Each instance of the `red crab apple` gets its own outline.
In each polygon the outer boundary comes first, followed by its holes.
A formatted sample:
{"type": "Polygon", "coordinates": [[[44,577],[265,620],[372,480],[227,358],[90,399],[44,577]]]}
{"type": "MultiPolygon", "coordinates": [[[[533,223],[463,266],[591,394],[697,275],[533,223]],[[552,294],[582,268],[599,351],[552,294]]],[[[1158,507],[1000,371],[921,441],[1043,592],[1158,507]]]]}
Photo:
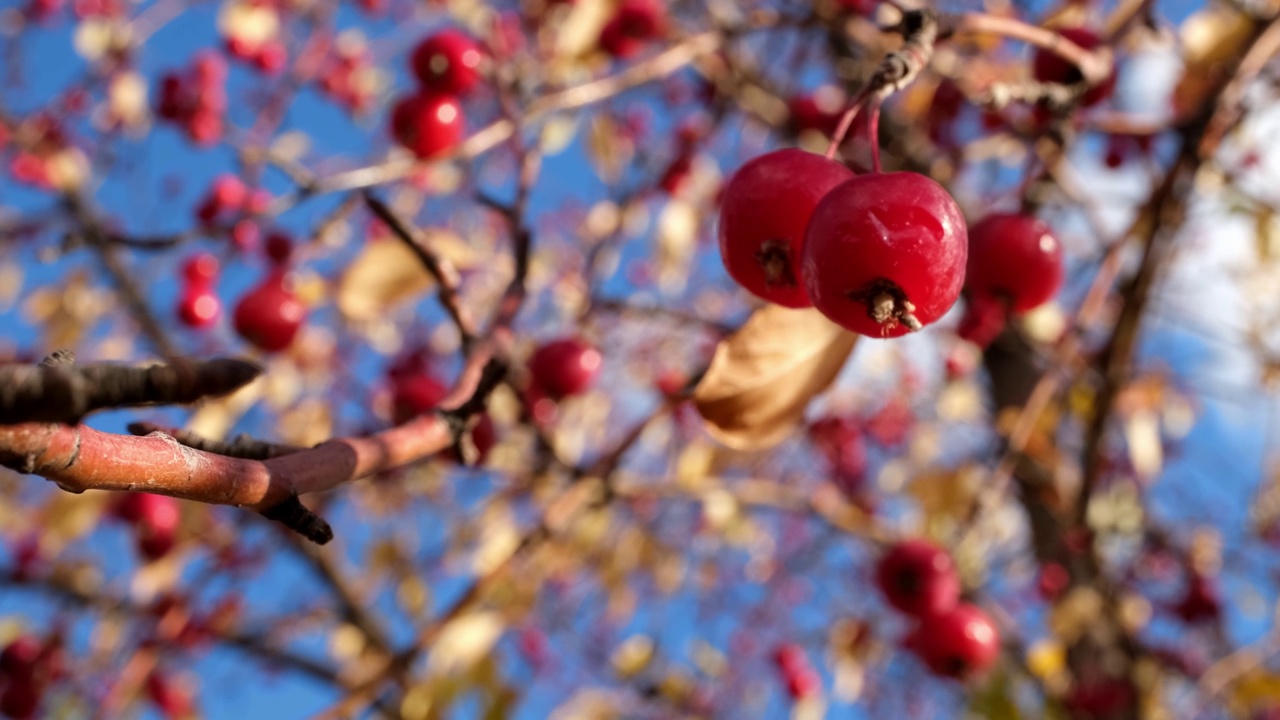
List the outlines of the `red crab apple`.
{"type": "Polygon", "coordinates": [[[926,176],[910,172],[858,175],[835,187],[821,199],[810,218],[804,242],[801,276],[813,306],[834,322],[854,332],[877,338],[897,337],[935,322],[955,304],[964,283],[968,246],[967,226],[958,205],[942,186],[926,176]]]}
{"type": "Polygon", "coordinates": [[[661,34],[665,18],[664,8],[658,0],[624,0],[602,29],[599,42],[601,48],[614,57],[623,59],[632,57],[640,52],[646,42],[661,34]]]}
{"type": "Polygon", "coordinates": [[[482,50],[474,40],[461,32],[450,29],[432,35],[420,43],[411,55],[411,68],[423,88],[433,92],[450,95],[464,95],[472,90],[480,80],[480,66],[483,60],[482,50]]]}
{"type": "Polygon", "coordinates": [[[579,338],[563,338],[543,344],[531,356],[528,367],[534,384],[550,398],[556,399],[584,393],[594,385],[602,366],[602,355],[597,349],[579,338]]]}
{"type": "Polygon", "coordinates": [[[178,318],[184,325],[196,329],[204,329],[212,326],[216,323],[221,311],[221,301],[211,287],[205,284],[192,284],[185,288],[179,300],[177,310],[178,318]]]}
{"type": "Polygon", "coordinates": [[[1032,216],[1013,213],[998,213],[985,216],[969,229],[969,250],[965,285],[971,296],[996,298],[1006,301],[1014,314],[1024,313],[1050,300],[1062,286],[1064,276],[1062,246],[1047,224],[1032,216]]]}
{"type": "Polygon", "coordinates": [[[391,120],[392,136],[401,144],[420,158],[432,158],[448,152],[461,142],[465,129],[465,119],[461,108],[453,97],[445,95],[418,94],[406,97],[397,102],[392,111],[391,120]]]}
{"type": "Polygon", "coordinates": [[[963,603],[945,613],[923,618],[905,642],[907,647],[917,654],[934,674],[962,680],[981,673],[992,666],[998,658],[1000,646],[999,632],[987,614],[975,606],[963,603]]]}
{"type": "MultiPolygon", "coordinates": [[[[1047,49],[1038,48],[1033,56],[1032,67],[1033,78],[1042,82],[1072,85],[1082,82],[1083,76],[1078,67],[1070,61],[1047,49]]],[[[1084,27],[1074,27],[1058,30],[1060,35],[1085,50],[1092,50],[1100,45],[1101,39],[1095,31],[1084,27]]],[[[1117,75],[1113,66],[1109,76],[1103,81],[1086,92],[1081,101],[1084,106],[1092,106],[1104,100],[1112,94],[1117,82],[1117,75]]]]}
{"type": "Polygon", "coordinates": [[[277,271],[272,273],[258,286],[241,298],[234,311],[233,324],[238,334],[250,343],[267,352],[277,352],[288,348],[295,338],[306,316],[306,309],[290,289],[286,286],[285,273],[277,271]]]}
{"type": "Polygon", "coordinates": [[[880,560],[876,569],[876,582],[888,602],[897,609],[912,616],[921,617],[940,614],[951,610],[958,604],[961,589],[959,577],[949,554],[944,550],[924,540],[915,539],[901,542],[893,546],[880,560]]]}
{"type": "Polygon", "coordinates": [[[741,286],[762,299],[790,308],[810,307],[811,303],[799,275],[799,263],[805,241],[805,231],[816,208],[827,193],[855,175],[848,168],[823,156],[796,149],[783,149],[757,157],[735,172],[722,192],[718,234],[722,260],[729,275],[741,286]]]}

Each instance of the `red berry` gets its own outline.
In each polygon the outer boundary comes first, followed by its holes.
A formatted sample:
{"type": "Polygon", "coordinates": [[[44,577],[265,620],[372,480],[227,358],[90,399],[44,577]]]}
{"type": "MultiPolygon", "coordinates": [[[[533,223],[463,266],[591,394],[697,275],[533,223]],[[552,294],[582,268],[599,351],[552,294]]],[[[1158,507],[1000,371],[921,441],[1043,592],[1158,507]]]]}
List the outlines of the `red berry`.
{"type": "Polygon", "coordinates": [[[867,469],[867,454],[861,426],[855,419],[847,417],[827,416],[813,423],[809,428],[809,437],[814,446],[826,459],[832,472],[842,487],[851,487],[859,485],[867,469]]]}
{"type": "Polygon", "coordinates": [[[43,688],[41,684],[16,682],[8,685],[0,695],[0,714],[15,720],[28,720],[36,716],[42,698],[43,688]]]}
{"type": "Polygon", "coordinates": [[[912,616],[921,617],[946,613],[958,604],[961,589],[958,575],[949,554],[944,550],[926,541],[917,539],[901,542],[893,546],[880,560],[876,569],[876,582],[888,602],[897,609],[912,616]]]}
{"type": "Polygon", "coordinates": [[[637,54],[643,47],[646,42],[654,38],[661,32],[664,21],[664,8],[653,0],[624,0],[615,13],[602,29],[599,43],[600,47],[615,58],[628,58],[637,54]]]}
{"type": "Polygon", "coordinates": [[[964,679],[990,668],[998,658],[1000,647],[999,632],[986,613],[972,605],[961,603],[947,613],[924,617],[906,641],[907,646],[914,651],[935,674],[958,679],[964,679]]]}
{"type": "Polygon", "coordinates": [[[284,265],[288,263],[293,251],[293,245],[292,240],[287,234],[276,232],[267,236],[264,250],[267,257],[274,265],[284,265]]]}
{"type": "Polygon", "coordinates": [[[260,229],[255,222],[248,220],[240,220],[231,228],[231,236],[232,244],[238,252],[249,252],[257,248],[260,238],[260,229]]]}
{"type": "Polygon", "coordinates": [[[241,298],[234,312],[233,323],[238,335],[265,352],[277,352],[290,347],[306,316],[306,309],[293,293],[286,287],[284,272],[275,272],[270,275],[257,287],[241,298]]]}
{"type": "Polygon", "coordinates": [[[602,366],[602,355],[597,349],[577,338],[565,338],[544,344],[535,351],[528,364],[534,385],[552,399],[557,399],[586,392],[594,383],[602,366]]]}
{"type": "Polygon", "coordinates": [[[392,391],[395,423],[403,423],[417,416],[435,409],[448,393],[448,387],[427,373],[399,374],[393,380],[392,391]]]}
{"type": "Polygon", "coordinates": [[[184,264],[182,270],[183,276],[188,283],[195,285],[205,285],[216,279],[219,272],[219,263],[216,257],[209,253],[200,253],[188,259],[184,264]]]}
{"type": "Polygon", "coordinates": [[[189,327],[200,329],[207,328],[216,323],[221,311],[221,301],[208,285],[196,284],[187,287],[180,298],[177,310],[179,320],[189,327]]]}
{"type": "Polygon", "coordinates": [[[286,46],[278,40],[273,40],[265,43],[259,47],[253,57],[254,66],[263,72],[270,75],[278,74],[285,68],[288,58],[286,46]]]}
{"type": "MultiPolygon", "coordinates": [[[[475,458],[475,466],[483,465],[496,441],[496,429],[491,418],[488,413],[481,413],[476,420],[476,423],[470,432],[470,439],[476,451],[475,458]]],[[[462,460],[451,446],[442,456],[457,464],[462,464],[462,460]]]]}
{"type": "Polygon", "coordinates": [[[187,690],[182,686],[172,681],[166,676],[156,669],[147,677],[146,690],[148,697],[162,715],[169,720],[186,717],[192,714],[193,710],[192,698],[187,690]]]}
{"type": "Polygon", "coordinates": [[[820,675],[810,667],[802,667],[784,673],[788,694],[794,699],[799,700],[812,696],[820,690],[822,683],[820,675]]]}
{"type": "Polygon", "coordinates": [[[966,276],[966,287],[971,295],[993,297],[1008,301],[1014,314],[1031,310],[1052,298],[1060,288],[1064,277],[1062,247],[1050,228],[1037,218],[1019,214],[998,213],[987,216],[973,225],[970,232],[969,255],[966,276]]]}
{"type": "Polygon", "coordinates": [[[140,526],[137,532],[136,541],[139,554],[150,561],[158,560],[168,554],[176,544],[176,529],[144,526],[140,526]]]}
{"type": "Polygon", "coordinates": [[[1052,601],[1059,597],[1070,584],[1070,574],[1064,566],[1055,562],[1050,562],[1043,565],[1037,579],[1037,590],[1044,599],[1052,601]]]}
{"type": "Polygon", "coordinates": [[[957,335],[983,349],[987,348],[1004,329],[1008,313],[1007,303],[990,295],[972,295],[967,298],[965,311],[957,328],[957,335]]]}
{"type": "Polygon", "coordinates": [[[812,304],[832,321],[852,331],[872,337],[896,337],[936,321],[956,302],[964,282],[968,242],[964,215],[946,190],[926,176],[909,172],[855,176],[831,190],[815,207],[805,236],[801,274],[812,304]]]}
{"type": "Polygon", "coordinates": [[[193,62],[193,77],[197,85],[202,88],[207,88],[221,85],[226,80],[228,69],[225,59],[217,53],[211,50],[205,50],[197,54],[193,62]]]}
{"type": "Polygon", "coordinates": [[[473,39],[458,31],[450,29],[431,36],[418,45],[411,57],[411,68],[425,90],[451,95],[465,95],[475,87],[481,78],[479,69],[483,59],[481,48],[473,39]]]}
{"type": "Polygon", "coordinates": [[[223,122],[220,113],[208,110],[198,110],[187,121],[186,129],[189,137],[196,145],[207,146],[216,143],[223,133],[223,122]]]}
{"type": "Polygon", "coordinates": [[[809,131],[816,131],[826,135],[832,135],[837,128],[841,117],[840,109],[823,107],[815,97],[810,95],[792,97],[788,102],[788,122],[793,132],[798,133],[809,131]]]}
{"type": "Polygon", "coordinates": [[[795,669],[808,668],[808,660],[803,648],[794,643],[784,643],[774,650],[773,660],[780,670],[787,672],[795,669]]]}
{"type": "Polygon", "coordinates": [[[11,680],[22,678],[34,678],[36,666],[42,651],[42,643],[34,637],[24,635],[13,639],[0,653],[0,674],[11,680]]]}
{"type": "Polygon", "coordinates": [[[748,162],[734,174],[725,187],[721,202],[718,234],[722,260],[729,275],[743,287],[760,298],[788,307],[800,308],[812,305],[798,273],[805,237],[805,231],[816,206],[830,190],[855,176],[845,166],[819,155],[796,149],[784,149],[765,154],[748,162]]]}
{"type": "Polygon", "coordinates": [[[415,95],[401,99],[393,109],[391,118],[392,134],[399,143],[421,158],[429,158],[443,154],[453,149],[464,138],[465,120],[461,109],[456,100],[449,96],[415,95]]]}
{"type": "Polygon", "coordinates": [[[1190,580],[1186,594],[1180,602],[1174,608],[1176,614],[1185,622],[1190,624],[1215,621],[1221,616],[1221,599],[1217,588],[1211,579],[1199,574],[1193,574],[1190,580]]]}
{"type": "Polygon", "coordinates": [[[144,492],[129,492],[120,494],[113,508],[113,515],[129,523],[136,525],[144,523],[154,526],[176,526],[179,516],[178,502],[172,497],[144,492]]]}
{"type": "MultiPolygon", "coordinates": [[[[1073,85],[1083,81],[1083,76],[1073,63],[1044,48],[1038,48],[1034,54],[1032,72],[1037,81],[1073,85]]],[[[1058,30],[1059,34],[1085,50],[1092,50],[1100,44],[1101,40],[1095,32],[1085,27],[1075,27],[1058,30]]],[[[1116,72],[1113,66],[1110,76],[1101,83],[1091,88],[1086,92],[1081,101],[1084,106],[1092,106],[1107,98],[1113,93],[1117,80],[1116,72]]]]}

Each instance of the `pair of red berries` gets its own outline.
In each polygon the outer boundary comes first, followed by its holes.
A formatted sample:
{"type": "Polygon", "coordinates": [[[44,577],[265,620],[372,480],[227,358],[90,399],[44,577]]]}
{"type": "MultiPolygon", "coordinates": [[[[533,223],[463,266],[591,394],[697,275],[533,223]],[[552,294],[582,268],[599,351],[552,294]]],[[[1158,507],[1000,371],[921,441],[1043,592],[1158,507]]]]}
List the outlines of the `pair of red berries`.
{"type": "Polygon", "coordinates": [[[168,496],[139,492],[122,494],[114,506],[113,515],[133,527],[138,553],[149,561],[155,561],[167,555],[175,547],[181,515],[177,500],[168,496]]]}
{"type": "Polygon", "coordinates": [[[162,77],[157,112],[158,116],[182,126],[191,140],[199,145],[211,145],[221,138],[223,130],[223,118],[227,104],[225,85],[227,66],[224,58],[211,51],[205,51],[198,55],[187,73],[168,73],[162,77]]]}
{"type": "Polygon", "coordinates": [[[733,175],[723,192],[719,228],[719,243],[726,270],[740,285],[763,299],[791,308],[814,307],[845,329],[873,337],[897,337],[936,321],[954,304],[963,286],[968,248],[966,224],[958,206],[945,189],[926,176],[909,172],[855,174],[840,163],[802,150],[784,149],[754,158],[733,175]]]}
{"type": "Polygon", "coordinates": [[[473,39],[455,30],[446,30],[425,39],[411,55],[411,69],[420,86],[418,93],[403,98],[396,103],[391,113],[391,132],[397,141],[420,158],[436,157],[450,151],[462,141],[465,131],[465,117],[458,98],[469,94],[480,83],[484,52],[473,39]]]}
{"type": "Polygon", "coordinates": [[[978,607],[960,601],[961,583],[951,558],[945,551],[925,541],[911,540],[896,544],[882,557],[876,568],[876,582],[890,605],[917,620],[917,624],[904,643],[906,647],[916,653],[932,672],[940,676],[964,679],[990,668],[998,658],[1000,646],[999,632],[989,617],[978,607]]]}
{"type": "Polygon", "coordinates": [[[218,260],[211,253],[201,253],[192,257],[184,264],[182,272],[184,284],[177,308],[178,319],[190,328],[201,329],[211,327],[217,320],[221,312],[221,302],[215,291],[215,285],[220,269],[218,260]]]}

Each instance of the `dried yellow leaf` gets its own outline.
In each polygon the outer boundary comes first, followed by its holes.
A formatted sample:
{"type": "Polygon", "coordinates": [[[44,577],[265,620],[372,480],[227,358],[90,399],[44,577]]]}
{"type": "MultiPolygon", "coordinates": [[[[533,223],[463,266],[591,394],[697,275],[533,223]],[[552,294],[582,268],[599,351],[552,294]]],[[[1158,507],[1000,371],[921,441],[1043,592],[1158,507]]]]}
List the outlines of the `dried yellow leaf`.
{"type": "Polygon", "coordinates": [[[694,393],[694,403],[707,425],[708,431],[720,442],[737,449],[765,449],[783,440],[801,419],[809,402],[835,380],[853,350],[857,336],[835,325],[815,310],[793,310],[776,306],[769,306],[755,312],[739,331],[720,343],[710,366],[694,393]]]}
{"type": "Polygon", "coordinates": [[[404,243],[397,241],[379,241],[367,243],[360,254],[348,267],[339,281],[336,300],[339,310],[347,320],[355,322],[368,322],[380,317],[393,307],[422,295],[433,285],[431,277],[417,257],[404,243]]]}

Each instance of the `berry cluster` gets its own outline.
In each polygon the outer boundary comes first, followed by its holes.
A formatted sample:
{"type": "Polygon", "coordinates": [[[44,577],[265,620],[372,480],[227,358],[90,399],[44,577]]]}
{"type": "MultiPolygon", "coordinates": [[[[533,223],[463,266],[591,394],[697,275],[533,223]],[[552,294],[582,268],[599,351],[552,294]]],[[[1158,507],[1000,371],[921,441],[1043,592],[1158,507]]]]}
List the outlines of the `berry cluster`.
{"type": "Polygon", "coordinates": [[[169,72],[162,77],[158,103],[156,110],[159,117],[182,127],[191,141],[202,146],[212,145],[221,138],[227,102],[225,87],[227,68],[225,60],[219,55],[211,51],[202,51],[196,55],[191,67],[185,72],[169,72]]]}
{"type": "Polygon", "coordinates": [[[112,509],[113,516],[133,527],[138,553],[148,561],[155,561],[167,555],[176,544],[177,532],[181,517],[178,502],[172,497],[148,493],[125,493],[120,495],[112,509]]]}
{"type": "Polygon", "coordinates": [[[462,141],[465,133],[465,118],[459,100],[474,91],[481,81],[485,56],[480,46],[471,38],[455,30],[445,30],[423,40],[412,53],[410,63],[413,74],[420,86],[417,93],[403,97],[395,103],[391,115],[391,133],[395,140],[421,158],[431,158],[446,154],[462,141]]]}
{"type": "Polygon", "coordinates": [[[723,192],[718,239],[726,269],[739,284],[763,299],[793,308],[812,306],[846,329],[873,337],[896,337],[936,321],[956,302],[963,284],[968,251],[967,228],[961,211],[946,190],[926,176],[909,172],[855,174],[830,159],[795,149],[783,149],[755,158],[733,175],[723,192]]]}
{"type": "Polygon", "coordinates": [[[236,176],[229,174],[218,175],[202,198],[195,211],[196,220],[204,227],[211,230],[219,230],[229,227],[233,246],[242,253],[257,248],[260,233],[258,225],[250,217],[265,214],[270,208],[272,198],[269,192],[261,188],[250,189],[236,176]]]}
{"type": "Polygon", "coordinates": [[[15,720],[24,720],[37,717],[41,701],[49,685],[56,681],[63,675],[65,662],[61,638],[56,634],[43,642],[29,635],[22,635],[9,642],[0,653],[0,714],[15,720]]]}
{"type": "Polygon", "coordinates": [[[918,656],[934,674],[963,680],[987,669],[999,658],[1000,636],[990,618],[978,607],[960,601],[961,583],[951,558],[945,551],[923,540],[909,540],[894,545],[881,559],[876,568],[876,582],[889,604],[918,622],[903,644],[918,656]]]}

